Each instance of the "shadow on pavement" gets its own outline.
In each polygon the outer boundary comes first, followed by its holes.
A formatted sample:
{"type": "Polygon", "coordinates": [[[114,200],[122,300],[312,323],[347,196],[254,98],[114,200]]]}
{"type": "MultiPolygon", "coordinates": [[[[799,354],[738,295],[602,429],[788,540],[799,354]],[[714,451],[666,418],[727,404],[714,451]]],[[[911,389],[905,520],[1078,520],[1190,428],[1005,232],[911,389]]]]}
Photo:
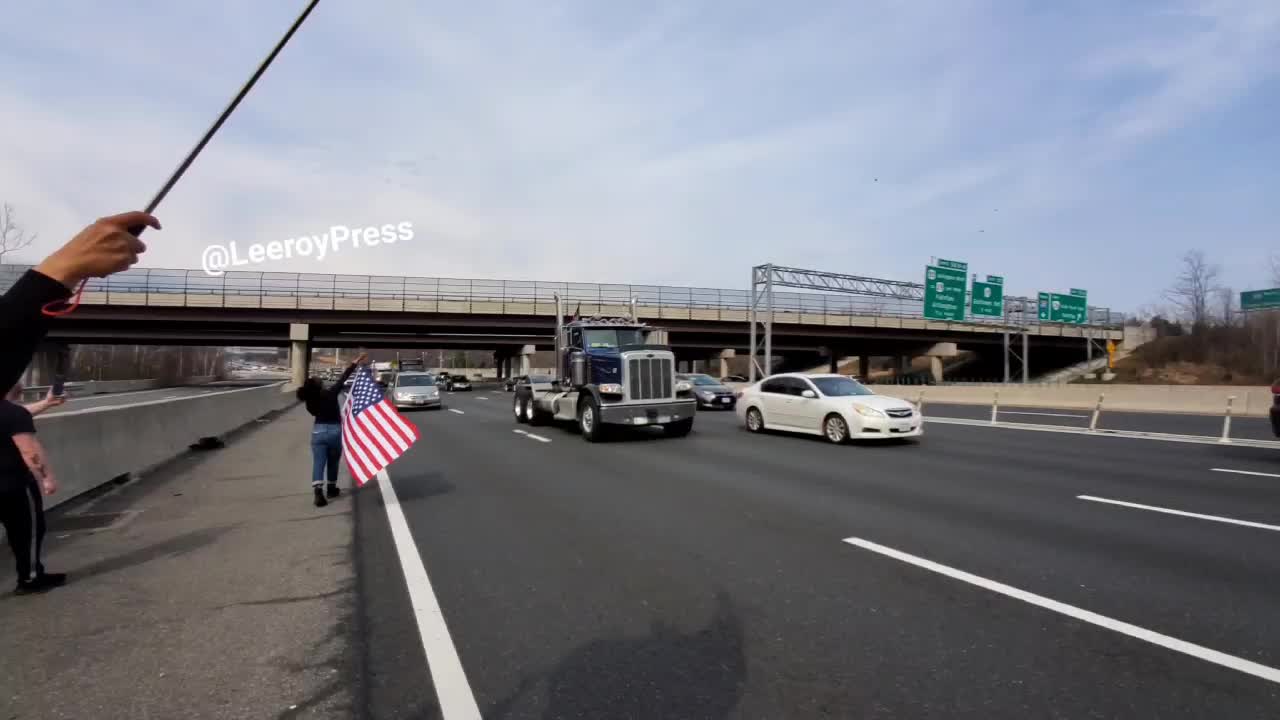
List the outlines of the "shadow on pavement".
{"type": "MultiPolygon", "coordinates": [[[[746,682],[746,665],[743,626],[730,597],[723,591],[717,594],[716,610],[706,626],[686,634],[658,620],[646,636],[597,639],[571,652],[546,676],[548,702],[543,717],[550,720],[575,717],[590,718],[728,718],[741,699],[746,682]]],[[[511,714],[519,699],[536,684],[540,678],[525,678],[513,694],[495,704],[484,717],[501,718],[511,714]]]]}
{"type": "Polygon", "coordinates": [[[214,543],[225,534],[238,526],[230,525],[192,531],[152,545],[99,561],[84,567],[70,569],[70,580],[74,582],[140,565],[158,559],[168,557],[179,557],[214,543]]]}
{"type": "Polygon", "coordinates": [[[398,474],[393,478],[396,494],[401,504],[452,493],[456,488],[454,484],[444,479],[443,474],[436,472],[429,472],[418,474],[398,474]]]}

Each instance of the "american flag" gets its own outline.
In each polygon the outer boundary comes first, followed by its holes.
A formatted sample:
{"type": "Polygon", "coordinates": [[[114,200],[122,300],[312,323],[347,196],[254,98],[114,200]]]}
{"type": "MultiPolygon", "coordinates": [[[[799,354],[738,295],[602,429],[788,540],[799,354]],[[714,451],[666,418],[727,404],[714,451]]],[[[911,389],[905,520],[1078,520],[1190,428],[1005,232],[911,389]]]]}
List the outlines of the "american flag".
{"type": "Polygon", "coordinates": [[[344,405],[342,421],[342,441],[349,468],[358,485],[363,486],[407,450],[419,437],[417,428],[397,411],[393,404],[388,402],[368,366],[361,366],[357,371],[344,405]]]}

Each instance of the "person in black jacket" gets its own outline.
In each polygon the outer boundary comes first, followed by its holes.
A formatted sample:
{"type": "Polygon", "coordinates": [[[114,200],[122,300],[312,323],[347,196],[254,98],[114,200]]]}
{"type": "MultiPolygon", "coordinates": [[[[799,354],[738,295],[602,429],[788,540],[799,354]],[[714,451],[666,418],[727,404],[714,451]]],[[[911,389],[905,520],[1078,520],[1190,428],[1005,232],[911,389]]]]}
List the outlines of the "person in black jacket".
{"type": "Polygon", "coordinates": [[[127,269],[136,263],[139,255],[145,251],[145,244],[129,232],[130,227],[147,226],[160,229],[157,218],[142,212],[130,212],[99,219],[34,268],[25,273],[0,299],[0,388],[10,388],[20,379],[30,362],[38,345],[48,332],[50,317],[43,313],[44,306],[68,299],[81,282],[91,277],[104,277],[127,269]]]}
{"type": "Polygon", "coordinates": [[[311,437],[313,468],[311,482],[314,494],[314,504],[318,507],[327,506],[327,498],[337,497],[340,493],[337,483],[338,472],[342,454],[341,413],[339,398],[345,383],[357,366],[367,360],[367,354],[363,353],[346,368],[342,376],[327,389],[317,377],[310,377],[296,390],[296,395],[315,419],[311,437]],[[327,476],[327,492],[322,487],[327,476]]]}

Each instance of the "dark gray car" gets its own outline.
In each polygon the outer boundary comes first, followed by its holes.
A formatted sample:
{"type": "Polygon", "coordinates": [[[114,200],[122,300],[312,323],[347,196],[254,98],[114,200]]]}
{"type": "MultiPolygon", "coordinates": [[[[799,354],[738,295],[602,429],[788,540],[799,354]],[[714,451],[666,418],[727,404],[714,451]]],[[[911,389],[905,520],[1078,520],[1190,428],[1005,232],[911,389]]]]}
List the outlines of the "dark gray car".
{"type": "Polygon", "coordinates": [[[737,395],[736,391],[722,384],[710,375],[694,373],[695,374],[680,374],[676,376],[677,381],[686,381],[692,385],[692,393],[696,401],[698,409],[721,409],[732,410],[736,407],[737,395]]]}

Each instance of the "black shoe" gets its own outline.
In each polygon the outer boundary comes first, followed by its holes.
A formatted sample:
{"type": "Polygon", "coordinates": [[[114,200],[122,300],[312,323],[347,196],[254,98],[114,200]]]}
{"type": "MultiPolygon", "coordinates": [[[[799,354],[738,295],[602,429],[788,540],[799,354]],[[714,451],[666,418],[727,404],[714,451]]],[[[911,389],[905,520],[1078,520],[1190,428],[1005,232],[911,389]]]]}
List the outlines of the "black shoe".
{"type": "Polygon", "coordinates": [[[314,503],[316,507],[323,507],[328,504],[323,491],[318,485],[314,489],[314,503]]]}
{"type": "Polygon", "coordinates": [[[21,595],[40,593],[64,585],[67,577],[65,573],[42,573],[32,580],[27,582],[19,582],[14,594],[21,595]]]}
{"type": "Polygon", "coordinates": [[[327,487],[327,494],[326,492],[328,498],[334,498],[339,497],[340,493],[339,487],[335,484],[329,484],[327,487]]]}

